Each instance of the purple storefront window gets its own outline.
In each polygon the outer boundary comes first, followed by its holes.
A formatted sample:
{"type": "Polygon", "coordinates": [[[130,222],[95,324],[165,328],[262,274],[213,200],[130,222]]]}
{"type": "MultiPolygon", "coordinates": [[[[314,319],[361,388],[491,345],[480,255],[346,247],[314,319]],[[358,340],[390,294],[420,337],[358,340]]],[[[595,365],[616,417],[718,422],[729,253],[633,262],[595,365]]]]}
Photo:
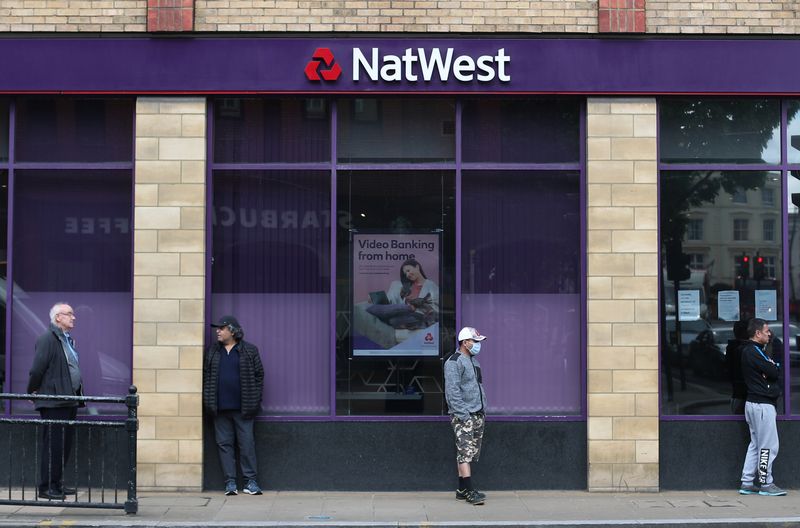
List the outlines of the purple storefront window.
{"type": "Polygon", "coordinates": [[[800,163],[800,101],[796,100],[787,101],[788,111],[787,140],[788,144],[787,151],[788,163],[795,164],[800,163]]]}
{"type": "Polygon", "coordinates": [[[213,177],[213,213],[212,217],[213,249],[211,310],[212,321],[224,314],[234,314],[244,327],[245,339],[259,347],[265,367],[264,410],[265,414],[328,414],[330,406],[329,312],[330,304],[330,181],[328,171],[215,171],[213,177]]]}
{"type": "Polygon", "coordinates": [[[0,162],[8,161],[9,155],[9,106],[7,101],[0,100],[0,162]]]}
{"type": "Polygon", "coordinates": [[[15,160],[21,162],[130,162],[132,158],[133,100],[126,99],[66,98],[30,98],[17,102],[15,138],[16,149],[15,160]]]}
{"type": "MultiPolygon", "coordinates": [[[[36,338],[48,328],[48,311],[53,304],[61,301],[71,303],[77,317],[74,334],[80,355],[85,395],[120,395],[126,393],[131,379],[131,222],[132,172],[128,170],[16,170],[15,175],[13,256],[14,299],[11,329],[11,392],[25,392],[36,338]]],[[[15,410],[30,409],[26,404],[14,405],[15,410]]]]}
{"type": "Polygon", "coordinates": [[[516,99],[492,99],[468,100],[463,103],[463,162],[540,163],[579,162],[579,136],[576,132],[580,113],[578,100],[572,99],[516,99]]]}
{"type": "Polygon", "coordinates": [[[555,172],[465,171],[462,177],[462,324],[475,326],[488,336],[487,353],[482,355],[490,412],[500,414],[579,414],[581,410],[581,356],[580,197],[579,174],[574,171],[555,172]]]}
{"type": "Polygon", "coordinates": [[[214,159],[215,163],[318,162],[330,160],[330,144],[329,105],[325,99],[282,99],[278,100],[229,98],[216,100],[214,107],[214,159]]]}

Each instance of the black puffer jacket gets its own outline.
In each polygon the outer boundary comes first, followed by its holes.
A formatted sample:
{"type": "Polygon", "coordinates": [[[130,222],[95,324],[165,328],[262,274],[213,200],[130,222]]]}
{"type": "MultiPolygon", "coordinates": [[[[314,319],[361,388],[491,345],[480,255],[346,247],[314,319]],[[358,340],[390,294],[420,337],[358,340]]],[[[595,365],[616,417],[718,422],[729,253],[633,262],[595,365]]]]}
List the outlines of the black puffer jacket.
{"type": "MultiPolygon", "coordinates": [[[[239,344],[240,358],[241,414],[247,417],[252,417],[258,414],[261,409],[261,404],[264,375],[264,371],[257,346],[243,340],[239,344]]],[[[220,354],[224,348],[222,344],[218,342],[208,348],[204,358],[204,370],[203,401],[204,407],[209,414],[216,415],[218,408],[218,390],[220,354]]]]}
{"type": "Polygon", "coordinates": [[[747,386],[747,401],[755,403],[768,403],[775,406],[782,391],[780,381],[781,370],[779,365],[766,355],[761,347],[753,341],[750,341],[742,347],[742,374],[747,386]]]}

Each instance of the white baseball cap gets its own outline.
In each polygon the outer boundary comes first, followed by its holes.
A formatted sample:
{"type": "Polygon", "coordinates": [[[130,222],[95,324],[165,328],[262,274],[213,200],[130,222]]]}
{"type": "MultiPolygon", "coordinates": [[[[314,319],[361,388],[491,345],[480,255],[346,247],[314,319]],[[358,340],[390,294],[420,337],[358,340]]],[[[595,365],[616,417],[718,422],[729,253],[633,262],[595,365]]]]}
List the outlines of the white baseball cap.
{"type": "Polygon", "coordinates": [[[465,327],[460,330],[458,337],[458,342],[469,339],[476,341],[481,341],[487,338],[483,335],[482,335],[473,327],[465,327]]]}

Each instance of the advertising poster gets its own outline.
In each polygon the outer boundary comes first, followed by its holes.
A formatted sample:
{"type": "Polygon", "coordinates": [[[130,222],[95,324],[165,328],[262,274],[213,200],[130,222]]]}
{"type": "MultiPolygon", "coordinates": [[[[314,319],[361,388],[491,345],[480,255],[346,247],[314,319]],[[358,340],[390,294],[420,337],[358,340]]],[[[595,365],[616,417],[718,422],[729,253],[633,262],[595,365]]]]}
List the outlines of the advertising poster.
{"type": "Polygon", "coordinates": [[[353,356],[439,356],[439,330],[440,238],[439,234],[375,234],[355,233],[353,237],[353,268],[352,272],[353,304],[353,356]]]}

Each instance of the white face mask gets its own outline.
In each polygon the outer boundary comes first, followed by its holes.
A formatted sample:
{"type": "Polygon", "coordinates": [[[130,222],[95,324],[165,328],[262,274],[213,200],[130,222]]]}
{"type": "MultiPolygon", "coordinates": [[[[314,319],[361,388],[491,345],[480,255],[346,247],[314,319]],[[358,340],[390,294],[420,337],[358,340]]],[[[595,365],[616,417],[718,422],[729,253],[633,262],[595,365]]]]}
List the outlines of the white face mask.
{"type": "Polygon", "coordinates": [[[481,347],[481,342],[479,341],[474,341],[472,347],[469,352],[474,356],[478,355],[480,353],[481,347]]]}

